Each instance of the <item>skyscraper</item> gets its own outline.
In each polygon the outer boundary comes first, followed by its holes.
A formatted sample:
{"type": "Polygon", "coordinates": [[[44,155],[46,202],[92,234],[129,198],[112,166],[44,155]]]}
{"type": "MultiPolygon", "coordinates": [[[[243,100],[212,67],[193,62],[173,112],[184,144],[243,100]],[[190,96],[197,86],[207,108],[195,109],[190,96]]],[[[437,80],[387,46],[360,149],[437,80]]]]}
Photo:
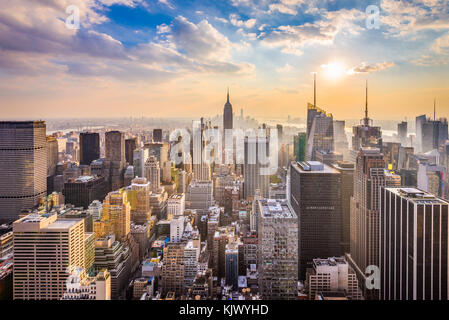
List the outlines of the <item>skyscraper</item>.
{"type": "Polygon", "coordinates": [[[119,131],[110,131],[105,133],[105,175],[109,182],[110,190],[117,190],[123,186],[123,175],[126,161],[125,158],[125,142],[124,133],[119,131]]]}
{"type": "Polygon", "coordinates": [[[373,126],[373,121],[369,118],[368,113],[368,85],[366,82],[366,90],[365,113],[365,117],[361,121],[359,125],[353,127],[352,148],[352,159],[355,163],[355,159],[360,148],[365,147],[370,147],[377,148],[382,152],[382,135],[381,128],[373,126]]]}
{"type": "Polygon", "coordinates": [[[334,151],[334,139],[333,116],[317,106],[316,103],[316,74],[314,74],[314,101],[313,105],[309,103],[307,109],[307,129],[306,133],[307,135],[306,160],[317,160],[315,155],[317,150],[334,151]]]}
{"type": "Polygon", "coordinates": [[[233,129],[233,113],[232,104],[230,103],[229,90],[228,88],[227,99],[227,101],[224,107],[223,120],[223,128],[224,130],[229,129],[233,129]]]}
{"type": "Polygon", "coordinates": [[[150,190],[155,193],[159,192],[160,188],[160,167],[156,157],[154,156],[150,156],[145,164],[145,177],[147,178],[150,183],[150,190]]]}
{"type": "Polygon", "coordinates": [[[299,265],[299,278],[304,280],[306,275],[306,269],[310,267],[314,258],[321,257],[340,256],[342,252],[341,242],[342,234],[341,181],[341,174],[337,170],[319,162],[311,161],[306,162],[292,162],[290,168],[290,204],[298,217],[299,229],[299,241],[298,245],[299,265]]]}
{"type": "Polygon", "coordinates": [[[67,268],[71,266],[85,269],[85,246],[84,219],[65,219],[57,220],[57,215],[44,216],[32,214],[14,222],[13,226],[14,238],[14,299],[27,300],[60,300],[66,291],[67,268]]]}
{"type": "Polygon", "coordinates": [[[405,147],[407,143],[407,129],[408,123],[404,121],[402,121],[402,122],[398,124],[398,139],[401,144],[401,145],[405,147]]]}
{"type": "Polygon", "coordinates": [[[367,291],[365,286],[366,282],[366,276],[365,271],[368,266],[372,265],[379,266],[379,197],[380,187],[389,186],[400,186],[401,182],[400,176],[391,173],[385,169],[385,163],[383,155],[378,148],[362,148],[359,152],[356,161],[354,177],[354,195],[351,199],[350,226],[350,255],[348,255],[348,262],[356,272],[366,298],[377,299],[378,295],[378,290],[367,291]]]}
{"type": "Polygon", "coordinates": [[[446,118],[440,118],[438,121],[436,118],[436,107],[434,103],[434,115],[433,119],[428,118],[424,115],[420,116],[416,118],[416,142],[417,152],[425,153],[434,149],[438,149],[448,138],[448,123],[446,118]]]}
{"type": "Polygon", "coordinates": [[[153,129],[153,142],[162,142],[162,129],[153,129]]]}
{"type": "Polygon", "coordinates": [[[243,168],[244,184],[244,195],[246,198],[254,196],[257,189],[260,190],[262,197],[268,198],[269,194],[269,180],[270,176],[266,170],[269,170],[269,163],[268,159],[270,152],[269,137],[246,137],[244,141],[244,164],[243,168]]]}
{"type": "Polygon", "coordinates": [[[301,132],[294,136],[294,152],[295,160],[298,162],[305,161],[306,153],[307,138],[307,134],[303,132],[301,132]]]}
{"type": "Polygon", "coordinates": [[[0,222],[11,222],[17,219],[21,211],[25,209],[30,209],[38,205],[41,198],[46,196],[47,190],[47,168],[46,125],[44,121],[26,121],[22,122],[4,121],[0,123],[0,222]]]}
{"type": "Polygon", "coordinates": [[[134,151],[137,147],[137,138],[135,137],[128,139],[125,140],[125,159],[128,164],[133,165],[134,161],[134,151]]]}
{"type": "Polygon", "coordinates": [[[263,299],[284,300],[292,300],[297,299],[298,267],[298,217],[288,204],[287,200],[273,200],[259,199],[256,205],[259,207],[258,214],[258,257],[259,285],[260,293],[263,299]]]}
{"type": "Polygon", "coordinates": [[[449,203],[433,195],[414,188],[382,188],[381,194],[380,219],[380,269],[381,273],[380,286],[380,299],[385,300],[448,300],[448,211],[449,203]]]}
{"type": "Polygon", "coordinates": [[[92,161],[100,158],[100,140],[99,133],[89,132],[84,132],[79,134],[80,154],[80,165],[90,165],[92,161]]]}

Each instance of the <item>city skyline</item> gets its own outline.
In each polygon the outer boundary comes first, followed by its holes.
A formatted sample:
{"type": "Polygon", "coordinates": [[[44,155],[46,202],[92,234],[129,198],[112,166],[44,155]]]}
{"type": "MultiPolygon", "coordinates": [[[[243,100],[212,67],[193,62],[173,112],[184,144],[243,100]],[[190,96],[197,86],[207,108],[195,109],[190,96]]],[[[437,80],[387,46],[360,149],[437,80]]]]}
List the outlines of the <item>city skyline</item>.
{"type": "Polygon", "coordinates": [[[446,116],[449,99],[449,82],[447,78],[449,57],[449,11],[448,1],[403,1],[385,0],[380,3],[365,1],[311,1],[291,0],[269,1],[235,0],[217,3],[212,1],[136,0],[107,0],[39,1],[31,3],[20,0],[0,10],[1,77],[0,94],[6,107],[3,111],[3,118],[19,118],[25,114],[30,118],[89,117],[98,118],[106,113],[113,117],[163,117],[212,116],[220,113],[226,97],[226,88],[230,87],[232,104],[236,113],[242,108],[253,117],[287,115],[305,117],[304,106],[313,100],[312,73],[317,72],[318,89],[317,105],[333,113],[335,119],[363,118],[365,80],[370,82],[370,117],[377,119],[404,119],[404,113],[409,118],[425,113],[433,114],[433,101],[437,99],[437,116],[446,116]],[[73,11],[65,12],[69,5],[76,5],[80,14],[80,30],[66,28],[66,21],[73,11]],[[370,24],[373,16],[366,13],[369,4],[379,8],[379,29],[370,24]]]}

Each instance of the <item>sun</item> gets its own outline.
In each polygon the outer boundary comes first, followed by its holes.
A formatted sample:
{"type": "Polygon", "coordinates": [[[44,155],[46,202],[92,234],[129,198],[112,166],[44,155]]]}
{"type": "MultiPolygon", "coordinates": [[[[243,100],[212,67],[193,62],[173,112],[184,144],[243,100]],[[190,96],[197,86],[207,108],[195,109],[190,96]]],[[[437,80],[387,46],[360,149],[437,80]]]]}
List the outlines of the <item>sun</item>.
{"type": "Polygon", "coordinates": [[[346,68],[344,64],[340,62],[336,61],[334,61],[329,63],[321,65],[322,70],[323,69],[325,77],[329,79],[329,80],[333,80],[335,81],[341,79],[346,73],[346,68]]]}

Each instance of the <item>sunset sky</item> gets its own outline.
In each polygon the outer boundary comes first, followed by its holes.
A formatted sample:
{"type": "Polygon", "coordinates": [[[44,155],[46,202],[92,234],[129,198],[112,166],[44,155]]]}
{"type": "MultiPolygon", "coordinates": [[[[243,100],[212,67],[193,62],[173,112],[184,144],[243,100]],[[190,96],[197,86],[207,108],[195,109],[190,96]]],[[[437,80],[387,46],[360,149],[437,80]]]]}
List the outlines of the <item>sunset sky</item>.
{"type": "Polygon", "coordinates": [[[370,116],[379,119],[411,119],[420,114],[433,112],[433,98],[437,99],[437,116],[449,117],[449,0],[396,1],[304,0],[151,0],[14,0],[0,7],[0,80],[1,118],[104,117],[171,117],[212,116],[222,112],[228,85],[231,91],[231,102],[237,115],[243,107],[246,115],[258,117],[306,117],[306,103],[313,100],[312,73],[317,71],[318,91],[317,104],[341,119],[361,118],[363,114],[365,80],[369,80],[370,116]],[[66,28],[66,7],[76,5],[80,10],[80,30],[66,28]],[[380,12],[379,30],[366,27],[368,5],[378,5],[380,12]]]}

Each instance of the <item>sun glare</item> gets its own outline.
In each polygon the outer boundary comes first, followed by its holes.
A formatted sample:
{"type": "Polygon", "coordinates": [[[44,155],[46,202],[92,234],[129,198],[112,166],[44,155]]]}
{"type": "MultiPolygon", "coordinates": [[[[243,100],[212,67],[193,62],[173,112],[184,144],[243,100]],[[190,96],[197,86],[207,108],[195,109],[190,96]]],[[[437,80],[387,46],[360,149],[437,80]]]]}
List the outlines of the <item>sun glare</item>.
{"type": "Polygon", "coordinates": [[[331,62],[327,64],[324,64],[321,66],[324,72],[325,77],[329,79],[334,81],[338,80],[343,77],[346,73],[346,69],[344,64],[340,62],[331,62]]]}

